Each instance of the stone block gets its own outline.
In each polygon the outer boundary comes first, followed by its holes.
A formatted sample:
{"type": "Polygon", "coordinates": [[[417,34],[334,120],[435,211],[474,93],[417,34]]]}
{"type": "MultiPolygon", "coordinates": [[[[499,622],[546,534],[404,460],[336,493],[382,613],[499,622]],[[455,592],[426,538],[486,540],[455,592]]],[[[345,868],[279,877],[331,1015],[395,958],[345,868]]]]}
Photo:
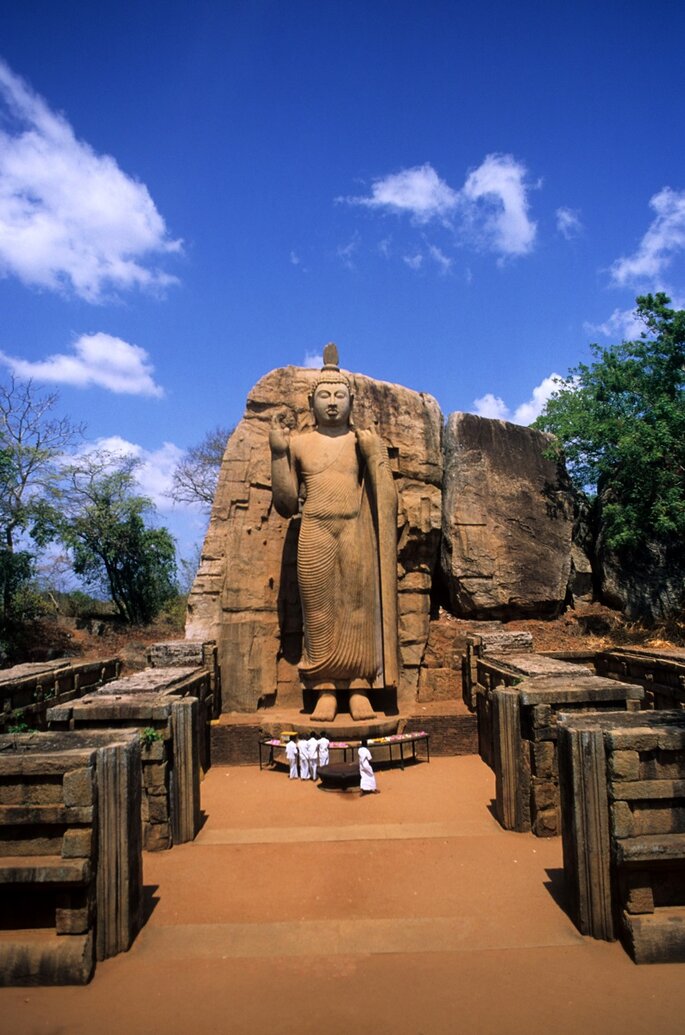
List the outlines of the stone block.
{"type": "Polygon", "coordinates": [[[640,757],[637,751],[622,750],[624,751],[613,751],[609,759],[609,772],[613,780],[638,780],[640,776],[640,757]]]}
{"type": "Polygon", "coordinates": [[[92,827],[86,827],[82,828],[74,827],[65,831],[62,841],[62,856],[65,858],[88,858],[92,855],[93,845],[92,827]]]}
{"type": "Polygon", "coordinates": [[[625,802],[619,801],[612,804],[611,809],[611,815],[612,833],[615,838],[620,838],[631,837],[634,833],[633,814],[629,805],[625,802]]]}
{"type": "Polygon", "coordinates": [[[63,780],[63,788],[64,802],[66,806],[89,806],[93,804],[94,796],[94,774],[93,769],[89,767],[66,773],[63,780]]]}
{"type": "Polygon", "coordinates": [[[554,777],[558,773],[555,747],[552,742],[535,742],[531,744],[531,753],[532,769],[535,776],[540,777],[554,777]]]}

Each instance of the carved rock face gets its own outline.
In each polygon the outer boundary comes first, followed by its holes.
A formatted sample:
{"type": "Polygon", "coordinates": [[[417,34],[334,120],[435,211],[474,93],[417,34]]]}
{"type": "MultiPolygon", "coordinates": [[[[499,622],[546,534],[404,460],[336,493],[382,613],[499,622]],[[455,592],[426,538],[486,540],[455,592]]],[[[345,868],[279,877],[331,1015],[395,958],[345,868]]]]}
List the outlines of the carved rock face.
{"type": "MultiPolygon", "coordinates": [[[[319,371],[287,366],[268,373],[249,393],[245,414],[227,444],[198,574],[189,599],[186,638],[217,639],[221,665],[223,710],[250,710],[272,702],[287,707],[302,707],[302,690],[297,668],[302,652],[302,626],[296,570],[298,521],[281,518],[272,506],[268,436],[272,416],[285,410],[286,424],[296,433],[315,426],[308,400],[319,371]]],[[[348,374],[354,398],[351,417],[356,428],[376,430],[388,448],[399,499],[398,530],[399,625],[402,666],[398,696],[399,704],[415,700],[419,666],[428,632],[431,578],[437,562],[440,530],[440,486],[442,478],[442,414],[436,401],[430,396],[356,374],[348,374]]]]}
{"type": "Polygon", "coordinates": [[[443,524],[441,564],[449,595],[450,608],[455,615],[481,618],[552,614],[560,609],[565,598],[570,569],[573,504],[567,473],[543,455],[550,437],[529,428],[462,413],[452,413],[448,420],[445,439],[445,474],[443,486],[443,524]]]}

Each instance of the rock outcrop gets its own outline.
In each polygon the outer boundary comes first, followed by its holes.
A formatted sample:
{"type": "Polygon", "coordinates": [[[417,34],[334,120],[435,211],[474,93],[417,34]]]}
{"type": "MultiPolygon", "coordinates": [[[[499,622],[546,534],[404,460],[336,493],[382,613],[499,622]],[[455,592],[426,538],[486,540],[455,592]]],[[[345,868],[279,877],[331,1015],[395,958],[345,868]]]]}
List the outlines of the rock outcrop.
{"type": "MultiPolygon", "coordinates": [[[[296,573],[298,519],[282,519],[272,506],[268,434],[273,414],[285,410],[290,428],[300,432],[313,425],[307,398],[319,371],[287,366],[273,371],[260,380],[248,396],[246,411],[227,444],[198,574],[189,598],[186,638],[217,640],[221,668],[223,711],[251,711],[268,704],[302,707],[302,693],[297,668],[302,648],[302,623],[296,573]]],[[[442,461],[442,414],[436,401],[430,396],[358,374],[349,374],[355,396],[352,416],[356,427],[375,429],[387,445],[399,496],[398,533],[398,573],[400,648],[402,667],[397,704],[415,701],[420,664],[428,635],[432,578],[437,562],[440,540],[442,461]]]]}
{"type": "Polygon", "coordinates": [[[571,540],[573,524],[573,497],[565,470],[543,456],[550,436],[529,428],[464,413],[450,414],[445,437],[445,469],[443,485],[443,522],[441,566],[451,610],[456,616],[513,618],[519,616],[554,614],[561,609],[566,596],[571,566],[571,540]]]}

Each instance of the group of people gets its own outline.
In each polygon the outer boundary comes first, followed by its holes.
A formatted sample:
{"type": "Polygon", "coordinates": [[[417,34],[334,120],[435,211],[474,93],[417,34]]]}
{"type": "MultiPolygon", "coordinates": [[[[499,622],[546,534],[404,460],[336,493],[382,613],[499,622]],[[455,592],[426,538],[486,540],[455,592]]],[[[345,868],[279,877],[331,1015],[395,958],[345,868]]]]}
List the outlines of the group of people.
{"type": "MultiPolygon", "coordinates": [[[[330,742],[323,730],[318,737],[312,731],[308,737],[303,733],[291,736],[286,746],[286,757],[289,763],[289,779],[312,780],[316,782],[319,768],[329,764],[329,750],[330,742]]],[[[365,737],[361,742],[358,753],[361,793],[377,793],[375,776],[371,764],[372,757],[365,737]]]]}
{"type": "Polygon", "coordinates": [[[292,735],[286,747],[286,755],[290,768],[290,779],[317,780],[318,767],[329,764],[329,746],[330,742],[325,731],[321,731],[320,737],[313,732],[308,737],[303,733],[298,736],[292,735]]]}

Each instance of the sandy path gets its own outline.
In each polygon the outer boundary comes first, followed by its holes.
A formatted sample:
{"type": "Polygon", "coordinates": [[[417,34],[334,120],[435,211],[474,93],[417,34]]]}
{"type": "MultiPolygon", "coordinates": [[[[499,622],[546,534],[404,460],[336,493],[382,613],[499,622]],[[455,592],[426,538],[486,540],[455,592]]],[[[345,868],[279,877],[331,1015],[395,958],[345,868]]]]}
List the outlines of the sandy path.
{"type": "Polygon", "coordinates": [[[100,965],[88,988],[0,989],[0,1033],[61,1035],[253,1033],[265,1030],[336,1035],[366,1024],[375,1032],[432,1035],[471,1031],[480,1035],[634,1033],[657,1031],[662,1035],[682,1033],[685,965],[635,967],[620,947],[581,938],[561,908],[561,842],[502,832],[488,809],[494,790],[492,773],[476,758],[437,758],[430,764],[379,773],[380,795],[360,799],[357,793],[324,793],[308,783],[290,782],[285,773],[243,768],[213,768],[203,786],[203,806],[209,817],[195,843],[145,857],[145,878],[153,914],[130,952],[100,965]]]}

